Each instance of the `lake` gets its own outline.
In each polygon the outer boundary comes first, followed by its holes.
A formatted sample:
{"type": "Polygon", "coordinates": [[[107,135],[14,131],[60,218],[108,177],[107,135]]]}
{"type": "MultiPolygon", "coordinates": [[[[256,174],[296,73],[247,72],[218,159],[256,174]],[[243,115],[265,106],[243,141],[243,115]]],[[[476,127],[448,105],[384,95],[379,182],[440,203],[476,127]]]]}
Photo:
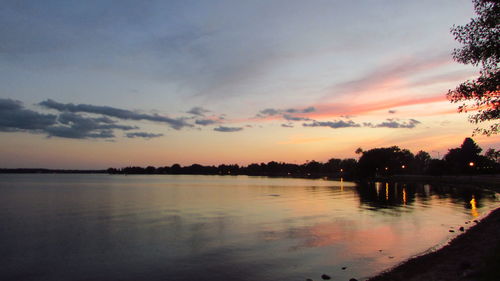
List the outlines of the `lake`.
{"type": "Polygon", "coordinates": [[[499,205],[497,194],[480,190],[457,188],[449,185],[397,184],[378,183],[358,184],[352,182],[300,179],[232,176],[138,175],[2,174],[0,180],[0,280],[218,280],[304,280],[308,278],[321,281],[320,274],[328,274],[335,280],[363,279],[444,243],[459,233],[459,226],[467,228],[478,218],[499,205]]]}

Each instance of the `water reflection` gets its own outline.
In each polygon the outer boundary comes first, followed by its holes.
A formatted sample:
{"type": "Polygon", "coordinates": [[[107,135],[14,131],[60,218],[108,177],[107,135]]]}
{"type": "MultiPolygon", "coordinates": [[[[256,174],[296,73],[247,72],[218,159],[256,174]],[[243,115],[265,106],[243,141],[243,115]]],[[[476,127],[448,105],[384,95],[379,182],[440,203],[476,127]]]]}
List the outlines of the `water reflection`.
{"type": "Polygon", "coordinates": [[[472,198],[469,203],[470,203],[471,213],[474,218],[475,218],[479,216],[479,214],[477,210],[477,203],[474,195],[472,195],[472,198]]]}
{"type": "Polygon", "coordinates": [[[447,239],[449,228],[481,214],[496,202],[494,195],[478,190],[466,190],[445,186],[377,182],[358,185],[352,182],[248,177],[168,176],[89,176],[83,177],[39,175],[0,179],[0,271],[0,280],[208,280],[294,280],[319,279],[319,274],[326,273],[336,280],[347,280],[366,276],[388,267],[447,239]]]}
{"type": "Polygon", "coordinates": [[[407,205],[412,206],[418,199],[422,204],[434,198],[439,198],[443,199],[448,198],[455,203],[463,204],[465,208],[470,209],[474,217],[478,217],[477,208],[483,207],[483,199],[487,198],[488,200],[495,199],[495,192],[472,187],[462,187],[458,188],[450,185],[435,185],[414,183],[366,182],[358,184],[356,188],[361,203],[375,210],[380,209],[400,207],[407,205]]]}

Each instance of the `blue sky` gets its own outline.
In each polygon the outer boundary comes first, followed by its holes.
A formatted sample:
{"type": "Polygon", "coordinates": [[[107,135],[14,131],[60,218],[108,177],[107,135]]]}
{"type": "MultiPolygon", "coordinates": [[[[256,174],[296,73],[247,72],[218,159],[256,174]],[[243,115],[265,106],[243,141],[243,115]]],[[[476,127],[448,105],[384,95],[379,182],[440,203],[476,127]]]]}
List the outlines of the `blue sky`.
{"type": "MultiPolygon", "coordinates": [[[[425,145],[421,149],[441,151],[459,144],[472,130],[464,115],[453,113],[455,107],[444,100],[447,90],[477,73],[477,69],[452,62],[450,53],[457,45],[449,31],[452,24],[465,24],[473,15],[472,2],[463,0],[415,1],[366,0],[362,1],[4,1],[0,10],[0,98],[9,110],[2,113],[10,120],[0,132],[8,147],[0,151],[5,161],[2,166],[31,166],[35,165],[80,167],[137,164],[163,164],[201,162],[205,164],[228,162],[246,163],[275,160],[300,162],[306,159],[353,156],[354,146],[397,145],[420,149],[417,139],[436,140],[434,145],[425,145]],[[32,128],[19,124],[38,119],[51,120],[43,127],[32,128]],[[22,145],[29,147],[46,147],[45,151],[32,158],[22,145]],[[162,155],[143,153],[145,144],[162,151],[162,155]],[[246,148],[227,152],[224,148],[246,144],[246,148]],[[88,153],[60,153],[61,147],[88,153]],[[348,142],[337,137],[357,139],[348,142]],[[87,156],[99,153],[101,158],[87,156]],[[290,143],[301,143],[291,148],[290,143]]],[[[487,147],[498,147],[498,138],[478,138],[487,147]]]]}

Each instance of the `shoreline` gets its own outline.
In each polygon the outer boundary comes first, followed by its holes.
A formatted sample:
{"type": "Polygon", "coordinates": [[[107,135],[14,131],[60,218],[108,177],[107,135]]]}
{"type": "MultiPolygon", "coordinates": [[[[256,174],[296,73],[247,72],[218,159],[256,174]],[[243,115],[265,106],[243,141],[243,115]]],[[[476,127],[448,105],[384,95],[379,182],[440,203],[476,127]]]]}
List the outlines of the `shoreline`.
{"type": "Polygon", "coordinates": [[[366,280],[371,281],[422,280],[500,280],[500,272],[497,267],[500,266],[500,206],[492,211],[476,224],[463,233],[452,239],[449,243],[435,251],[432,251],[405,261],[400,264],[366,280]]]}
{"type": "Polygon", "coordinates": [[[385,180],[396,182],[408,182],[406,183],[416,182],[434,184],[457,184],[463,186],[471,186],[480,188],[485,189],[493,190],[500,193],[500,174],[488,174],[486,175],[443,175],[439,176],[423,175],[394,175],[385,180]]]}

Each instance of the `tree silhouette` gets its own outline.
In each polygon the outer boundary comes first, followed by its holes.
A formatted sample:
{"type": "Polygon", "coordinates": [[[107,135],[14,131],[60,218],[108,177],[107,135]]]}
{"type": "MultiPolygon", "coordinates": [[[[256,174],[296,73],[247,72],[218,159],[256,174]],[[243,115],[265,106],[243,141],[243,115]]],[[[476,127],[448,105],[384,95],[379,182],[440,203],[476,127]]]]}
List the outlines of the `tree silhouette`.
{"type": "Polygon", "coordinates": [[[447,169],[453,173],[477,173],[482,167],[493,165],[492,161],[486,157],[479,154],[483,150],[477,145],[473,139],[469,138],[465,138],[461,146],[458,148],[449,149],[449,151],[444,157],[446,164],[447,169]]]}
{"type": "Polygon", "coordinates": [[[391,147],[383,148],[377,148],[365,151],[363,153],[359,160],[358,165],[360,175],[364,177],[381,176],[386,176],[399,173],[407,173],[410,167],[408,166],[415,160],[413,155],[408,149],[401,149],[395,145],[391,147]]]}
{"type": "Polygon", "coordinates": [[[418,174],[422,174],[427,173],[430,167],[431,161],[431,156],[426,152],[421,150],[415,155],[413,165],[413,171],[418,174]]]}
{"type": "Polygon", "coordinates": [[[500,151],[496,150],[493,148],[489,148],[485,153],[485,157],[486,157],[491,160],[495,162],[499,162],[498,161],[500,157],[500,151]]]}
{"type": "Polygon", "coordinates": [[[480,75],[477,79],[465,81],[453,90],[449,90],[447,97],[453,103],[462,103],[458,108],[458,112],[466,112],[472,110],[478,112],[469,116],[469,122],[476,124],[486,121],[495,121],[489,128],[475,128],[474,133],[489,135],[498,133],[499,127],[498,121],[500,114],[500,74],[498,66],[500,59],[500,2],[497,0],[473,0],[475,12],[478,16],[474,18],[467,24],[463,26],[453,26],[451,31],[457,41],[465,45],[461,48],[455,49],[453,53],[453,58],[458,62],[465,64],[471,64],[475,66],[481,65],[480,75]]]}

